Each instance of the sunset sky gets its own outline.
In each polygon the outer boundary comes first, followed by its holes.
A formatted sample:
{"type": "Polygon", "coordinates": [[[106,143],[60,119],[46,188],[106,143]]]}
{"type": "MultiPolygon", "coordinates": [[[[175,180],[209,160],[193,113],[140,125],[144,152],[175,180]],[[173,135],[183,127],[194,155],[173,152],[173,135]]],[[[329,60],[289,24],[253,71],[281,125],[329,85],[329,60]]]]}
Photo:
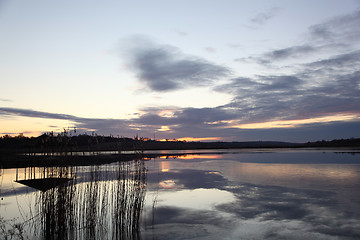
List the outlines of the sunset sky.
{"type": "Polygon", "coordinates": [[[303,0],[299,1],[277,0],[254,0],[250,1],[228,0],[201,0],[95,1],[89,0],[63,1],[34,0],[30,1],[0,0],[0,135],[22,133],[27,136],[36,136],[49,131],[59,132],[68,127],[77,127],[78,133],[95,132],[99,134],[132,137],[136,135],[159,139],[170,138],[233,141],[273,140],[298,142],[340,138],[360,137],[360,0],[303,0]]]}

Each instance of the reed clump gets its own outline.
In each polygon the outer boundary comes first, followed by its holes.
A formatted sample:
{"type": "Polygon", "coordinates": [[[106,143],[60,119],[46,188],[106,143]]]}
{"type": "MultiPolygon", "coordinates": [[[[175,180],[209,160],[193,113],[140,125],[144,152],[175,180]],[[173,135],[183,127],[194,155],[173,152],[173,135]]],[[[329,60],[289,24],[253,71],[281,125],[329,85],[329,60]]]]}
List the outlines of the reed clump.
{"type": "Polygon", "coordinates": [[[146,170],[144,161],[140,160],[125,162],[120,162],[110,165],[106,165],[83,167],[75,167],[64,169],[63,175],[66,171],[70,171],[74,179],[58,186],[42,192],[37,192],[37,207],[39,218],[33,221],[40,221],[41,230],[37,232],[37,236],[41,236],[46,239],[132,239],[137,240],[141,239],[140,224],[141,217],[146,191],[146,170]]]}

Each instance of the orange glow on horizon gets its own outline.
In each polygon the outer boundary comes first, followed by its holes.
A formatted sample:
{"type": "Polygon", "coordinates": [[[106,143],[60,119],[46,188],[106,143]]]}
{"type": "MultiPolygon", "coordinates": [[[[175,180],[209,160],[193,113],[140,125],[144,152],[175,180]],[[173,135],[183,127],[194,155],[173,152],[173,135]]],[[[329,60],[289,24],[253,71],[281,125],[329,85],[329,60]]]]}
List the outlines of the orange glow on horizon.
{"type": "Polygon", "coordinates": [[[185,155],[177,157],[179,159],[185,159],[189,160],[194,159],[218,159],[222,156],[218,155],[185,155]]]}
{"type": "Polygon", "coordinates": [[[194,137],[185,137],[176,139],[178,141],[190,141],[188,142],[195,141],[219,141],[223,139],[220,137],[202,137],[198,138],[194,137]]]}
{"type": "Polygon", "coordinates": [[[240,124],[232,126],[230,127],[233,127],[243,129],[257,129],[278,128],[293,128],[299,126],[299,125],[315,123],[326,123],[338,121],[347,121],[354,120],[360,118],[358,115],[336,115],[334,116],[330,116],[314,118],[305,119],[291,120],[285,120],[273,121],[258,123],[240,124]]]}
{"type": "MultiPolygon", "coordinates": [[[[219,141],[224,140],[220,137],[201,137],[197,138],[193,137],[182,137],[184,138],[170,139],[161,139],[157,141],[163,141],[161,142],[168,141],[175,141],[173,142],[180,141],[194,142],[199,141],[219,141]]],[[[170,128],[169,130],[171,130],[170,128]]]]}

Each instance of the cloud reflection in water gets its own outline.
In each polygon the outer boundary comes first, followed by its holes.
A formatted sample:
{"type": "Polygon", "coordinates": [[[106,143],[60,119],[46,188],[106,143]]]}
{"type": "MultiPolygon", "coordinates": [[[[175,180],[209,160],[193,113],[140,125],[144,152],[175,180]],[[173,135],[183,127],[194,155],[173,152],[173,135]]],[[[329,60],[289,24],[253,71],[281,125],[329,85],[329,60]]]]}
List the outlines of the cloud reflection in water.
{"type": "MultiPolygon", "coordinates": [[[[321,152],[305,153],[254,152],[250,153],[224,154],[219,158],[204,158],[186,159],[160,159],[138,162],[134,166],[130,163],[123,163],[97,166],[77,167],[76,172],[77,179],[73,182],[45,193],[37,193],[40,211],[43,215],[43,222],[53,224],[55,232],[49,232],[51,237],[63,232],[65,237],[87,238],[91,236],[117,236],[129,239],[129,233],[135,239],[294,239],[344,239],[351,240],[360,238],[360,192],[360,165],[353,163],[359,160],[360,154],[325,154],[321,152]],[[46,214],[57,214],[63,208],[75,218],[64,216],[65,221],[46,221],[46,214]],[[62,229],[68,229],[70,222],[82,231],[59,232],[62,229]],[[301,160],[305,157],[313,157],[313,163],[308,163],[311,159],[301,160]],[[97,231],[91,233],[93,225],[97,231]],[[114,235],[110,231],[119,233],[114,235]],[[62,200],[50,202],[55,199],[62,200]]],[[[8,203],[17,196],[20,200],[21,195],[11,196],[9,191],[14,171],[11,175],[3,174],[4,183],[2,186],[6,193],[4,202],[8,203]]],[[[25,196],[31,197],[34,192],[28,192],[25,196]]],[[[24,193],[23,188],[19,187],[20,193],[24,193]]],[[[12,207],[7,203],[6,208],[12,207]]]]}
{"type": "MultiPolygon", "coordinates": [[[[321,164],[307,164],[297,160],[307,155],[290,153],[281,156],[277,153],[253,154],[250,159],[260,157],[260,161],[267,161],[267,163],[252,163],[247,161],[249,154],[224,155],[222,159],[189,159],[185,161],[178,159],[169,160],[168,170],[157,175],[150,169],[148,177],[149,188],[147,193],[154,194],[155,181],[171,183],[174,187],[170,188],[159,187],[157,191],[157,203],[154,222],[147,221],[157,239],[165,239],[170,236],[174,239],[331,239],[360,239],[360,207],[356,200],[360,197],[358,191],[348,191],[358,189],[360,185],[359,173],[360,169],[358,164],[326,164],[326,156],[332,163],[336,157],[344,158],[343,156],[319,153],[309,154],[319,160],[321,164]],[[289,163],[272,163],[272,159],[291,162],[289,163]],[[292,159],[284,159],[293,154],[292,159]]],[[[348,155],[349,160],[354,161],[356,157],[348,155]]],[[[149,233],[145,232],[146,240],[149,233]]],[[[149,219],[146,214],[144,219],[149,219]]]]}

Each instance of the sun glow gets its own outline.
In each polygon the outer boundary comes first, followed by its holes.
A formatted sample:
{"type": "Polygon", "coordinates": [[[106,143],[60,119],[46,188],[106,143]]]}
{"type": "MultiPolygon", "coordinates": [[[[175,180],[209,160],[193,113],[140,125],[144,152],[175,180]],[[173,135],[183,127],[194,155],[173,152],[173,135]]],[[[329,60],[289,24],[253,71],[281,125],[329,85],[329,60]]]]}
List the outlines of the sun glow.
{"type": "Polygon", "coordinates": [[[256,129],[277,128],[292,128],[296,127],[300,125],[316,123],[326,123],[338,121],[348,121],[360,118],[358,115],[336,115],[334,116],[330,116],[314,118],[305,119],[291,120],[286,120],[274,121],[258,123],[242,124],[231,126],[233,127],[243,129],[256,129]]]}
{"type": "Polygon", "coordinates": [[[159,112],[158,115],[159,116],[167,118],[170,118],[174,116],[174,111],[170,110],[163,110],[159,112]]]}
{"type": "Polygon", "coordinates": [[[204,123],[210,125],[227,124],[231,124],[235,121],[233,120],[220,120],[222,121],[207,122],[204,123]]]}
{"type": "Polygon", "coordinates": [[[171,131],[171,129],[167,126],[160,126],[162,127],[156,130],[160,131],[171,131]]]}
{"type": "Polygon", "coordinates": [[[201,138],[189,137],[185,137],[176,139],[178,141],[189,141],[187,142],[196,141],[219,141],[223,139],[220,137],[205,137],[201,138]]]}

